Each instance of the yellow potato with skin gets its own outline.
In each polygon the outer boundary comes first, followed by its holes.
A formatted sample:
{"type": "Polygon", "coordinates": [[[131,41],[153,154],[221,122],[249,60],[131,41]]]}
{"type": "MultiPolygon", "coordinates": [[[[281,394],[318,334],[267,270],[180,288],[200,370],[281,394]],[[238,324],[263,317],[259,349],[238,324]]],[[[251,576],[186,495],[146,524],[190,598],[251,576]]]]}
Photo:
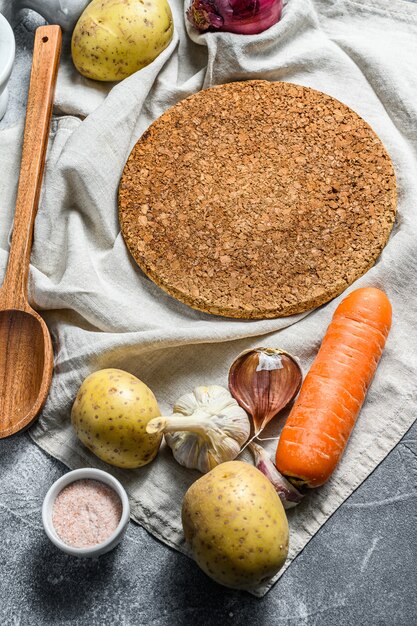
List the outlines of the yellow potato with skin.
{"type": "Polygon", "coordinates": [[[123,79],[151,63],[169,44],[173,35],[173,22],[171,10],[167,0],[93,0],[86,8],[76,24],[72,37],[72,56],[74,64],[79,72],[87,78],[103,81],[118,81],[123,79]]]}
{"type": "Polygon", "coordinates": [[[194,483],[188,490],[184,498],[182,510],[182,520],[185,538],[197,563],[206,574],[222,585],[236,589],[252,589],[273,577],[281,568],[285,562],[288,551],[289,532],[287,518],[281,502],[272,484],[258,469],[246,463],[238,461],[231,461],[220,464],[194,483]]]}
{"type": "Polygon", "coordinates": [[[102,460],[112,465],[123,468],[136,468],[151,462],[157,453],[162,439],[162,434],[150,435],[146,432],[147,423],[160,413],[154,394],[144,383],[134,376],[122,370],[109,368],[94,372],[85,379],[79,390],[72,408],[71,421],[77,435],[83,444],[102,460]]]}

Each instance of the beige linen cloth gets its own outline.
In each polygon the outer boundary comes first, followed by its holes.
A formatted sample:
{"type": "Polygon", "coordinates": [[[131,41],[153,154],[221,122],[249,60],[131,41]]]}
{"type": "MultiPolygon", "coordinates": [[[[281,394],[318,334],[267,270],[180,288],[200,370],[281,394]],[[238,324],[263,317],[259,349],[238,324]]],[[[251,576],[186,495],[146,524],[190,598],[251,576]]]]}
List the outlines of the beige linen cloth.
{"type": "MultiPolygon", "coordinates": [[[[291,535],[289,557],[278,578],[331,515],[387,455],[414,421],[417,372],[415,317],[417,309],[417,210],[417,84],[414,65],[417,57],[417,6],[398,0],[287,0],[281,22],[257,37],[215,33],[200,35],[184,27],[182,2],[171,0],[176,28],[174,40],[152,65],[112,88],[85,80],[72,69],[67,50],[62,62],[42,198],[36,222],[30,283],[31,302],[44,314],[54,339],[55,373],[48,401],[37,424],[29,432],[36,443],[71,468],[93,465],[111,472],[121,480],[130,495],[133,519],[169,546],[186,553],[179,514],[183,494],[198,474],[180,467],[165,447],[150,466],[125,472],[102,463],[79,443],[70,425],[70,408],[81,382],[92,371],[111,366],[132,372],[152,388],[164,413],[180,395],[200,384],[227,384],[228,367],[240,350],[261,345],[280,347],[298,356],[306,373],[333,313],[341,297],[306,315],[266,321],[237,321],[198,313],[168,296],[143,275],[129,255],[119,231],[116,196],[120,175],[131,148],[149,124],[169,107],[194,92],[215,84],[254,78],[293,82],[321,90],[346,103],[372,125],[393,158],[398,181],[398,218],[388,244],[375,266],[351,288],[370,285],[385,289],[393,305],[393,327],[383,357],[343,459],[330,481],[288,514],[291,535]]],[[[11,223],[19,162],[21,126],[0,132],[0,194],[6,217],[1,222],[0,259],[3,270],[7,259],[7,238],[11,223]]],[[[261,597],[274,581],[252,591],[261,597]]],[[[276,442],[267,443],[272,454],[276,442]]]]}

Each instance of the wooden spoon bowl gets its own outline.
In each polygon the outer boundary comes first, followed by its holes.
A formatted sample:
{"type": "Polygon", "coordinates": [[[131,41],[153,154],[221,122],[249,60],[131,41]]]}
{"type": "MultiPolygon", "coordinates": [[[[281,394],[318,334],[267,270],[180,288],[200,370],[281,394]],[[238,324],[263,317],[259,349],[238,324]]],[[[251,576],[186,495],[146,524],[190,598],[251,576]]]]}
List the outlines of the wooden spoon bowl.
{"type": "Polygon", "coordinates": [[[1,436],[5,437],[18,431],[30,425],[36,417],[45,402],[51,382],[53,367],[53,354],[51,340],[48,329],[43,319],[32,309],[26,311],[20,310],[6,310],[0,311],[0,379],[2,383],[2,392],[0,398],[0,424],[1,436]]]}
{"type": "Polygon", "coordinates": [[[12,241],[6,274],[0,295],[0,438],[7,437],[27,427],[34,421],[46,400],[51,382],[53,369],[53,348],[47,325],[37,312],[32,309],[28,302],[27,285],[33,230],[42,180],[50,121],[61,45],[61,32],[59,26],[39,27],[36,32],[24,135],[21,168],[17,197],[12,241]]]}

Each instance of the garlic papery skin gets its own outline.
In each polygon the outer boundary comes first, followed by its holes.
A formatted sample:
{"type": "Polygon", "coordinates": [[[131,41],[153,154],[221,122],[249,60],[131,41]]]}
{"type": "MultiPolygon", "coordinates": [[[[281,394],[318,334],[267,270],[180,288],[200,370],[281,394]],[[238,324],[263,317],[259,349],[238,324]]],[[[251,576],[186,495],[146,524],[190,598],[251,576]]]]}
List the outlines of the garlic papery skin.
{"type": "Polygon", "coordinates": [[[267,424],[294,400],[300,389],[303,377],[301,368],[295,357],[284,351],[276,348],[260,348],[248,350],[239,355],[231,365],[229,373],[229,390],[238,403],[252,418],[254,426],[254,435],[256,436],[264,429],[267,424]]]}
{"type": "Polygon", "coordinates": [[[285,509],[289,509],[294,507],[301,502],[304,496],[279,472],[267,453],[262,447],[252,441],[248,446],[253,456],[256,468],[262,472],[270,481],[274,487],[285,509]]]}
{"type": "Polygon", "coordinates": [[[206,473],[222,462],[233,460],[237,457],[243,445],[248,439],[250,432],[250,423],[247,414],[238,404],[227,389],[216,385],[196,387],[193,392],[183,395],[176,403],[173,408],[174,412],[171,416],[155,418],[147,424],[147,433],[164,433],[167,445],[172,449],[173,455],[178,463],[188,468],[197,469],[202,473],[206,473]]]}

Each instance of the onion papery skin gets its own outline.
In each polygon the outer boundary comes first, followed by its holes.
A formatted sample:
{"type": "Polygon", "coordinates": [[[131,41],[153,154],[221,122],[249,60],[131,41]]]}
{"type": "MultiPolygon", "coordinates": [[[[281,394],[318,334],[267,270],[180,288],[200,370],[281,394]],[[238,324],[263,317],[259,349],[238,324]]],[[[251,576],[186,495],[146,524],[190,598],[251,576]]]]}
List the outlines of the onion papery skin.
{"type": "Polygon", "coordinates": [[[282,12],[282,0],[193,0],[187,11],[187,18],[195,28],[201,32],[209,31],[228,32],[237,34],[252,35],[258,34],[268,29],[280,20],[282,12]]]}

